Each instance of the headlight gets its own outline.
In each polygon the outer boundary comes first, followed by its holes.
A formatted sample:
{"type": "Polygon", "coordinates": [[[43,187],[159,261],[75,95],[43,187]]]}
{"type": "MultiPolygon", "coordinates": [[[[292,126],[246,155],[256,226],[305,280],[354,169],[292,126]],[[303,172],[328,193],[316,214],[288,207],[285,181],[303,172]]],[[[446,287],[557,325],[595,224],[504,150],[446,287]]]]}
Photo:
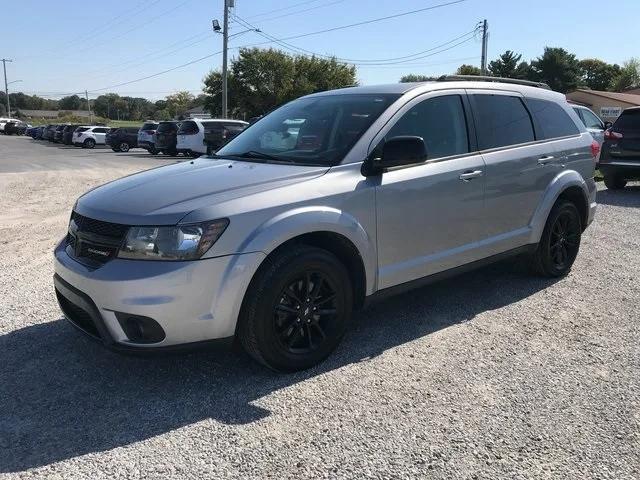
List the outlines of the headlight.
{"type": "Polygon", "coordinates": [[[227,218],[213,221],[194,224],[189,224],[173,226],[147,226],[131,227],[128,232],[125,241],[118,254],[119,258],[146,260],[191,260],[200,258],[217,240],[222,234],[230,222],[227,218]]]}

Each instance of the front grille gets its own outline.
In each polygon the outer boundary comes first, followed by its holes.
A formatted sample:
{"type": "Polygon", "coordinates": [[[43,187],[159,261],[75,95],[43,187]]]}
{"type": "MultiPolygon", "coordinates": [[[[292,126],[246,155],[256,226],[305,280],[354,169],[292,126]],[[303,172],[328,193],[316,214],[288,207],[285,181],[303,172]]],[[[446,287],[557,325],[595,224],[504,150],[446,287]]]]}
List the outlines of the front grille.
{"type": "Polygon", "coordinates": [[[93,321],[89,313],[80,307],[70,301],[57,290],[56,291],[56,295],[61,308],[66,318],[79,328],[92,336],[99,339],[101,338],[100,334],[93,321]]]}
{"type": "Polygon", "coordinates": [[[74,258],[90,267],[96,268],[114,258],[115,258],[129,227],[130,226],[97,220],[73,212],[71,218],[72,223],[67,238],[67,252],[74,258]]]}
{"type": "Polygon", "coordinates": [[[126,233],[129,227],[125,225],[96,220],[86,217],[73,211],[71,219],[76,223],[79,232],[86,232],[104,236],[122,239],[126,233]]]}

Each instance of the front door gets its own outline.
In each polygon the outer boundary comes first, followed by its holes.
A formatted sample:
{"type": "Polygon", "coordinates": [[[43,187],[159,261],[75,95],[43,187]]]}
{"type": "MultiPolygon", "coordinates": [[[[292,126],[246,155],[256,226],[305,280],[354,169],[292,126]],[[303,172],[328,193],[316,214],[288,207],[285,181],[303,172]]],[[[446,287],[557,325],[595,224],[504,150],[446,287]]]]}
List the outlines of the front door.
{"type": "Polygon", "coordinates": [[[469,133],[470,117],[465,91],[448,91],[428,94],[411,101],[395,116],[393,126],[384,134],[384,139],[405,135],[420,136],[425,140],[428,158],[425,163],[393,169],[384,173],[376,190],[378,261],[378,288],[383,289],[461,265],[477,259],[476,243],[484,237],[484,161],[476,152],[474,135],[469,133]]]}

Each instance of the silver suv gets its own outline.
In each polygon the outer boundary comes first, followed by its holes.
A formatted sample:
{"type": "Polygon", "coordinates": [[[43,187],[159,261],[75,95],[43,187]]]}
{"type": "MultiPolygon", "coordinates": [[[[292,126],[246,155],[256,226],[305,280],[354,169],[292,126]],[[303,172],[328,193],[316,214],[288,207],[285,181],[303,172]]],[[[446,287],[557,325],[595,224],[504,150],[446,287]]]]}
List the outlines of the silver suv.
{"type": "Polygon", "coordinates": [[[441,276],[511,255],[527,254],[536,272],[554,278],[568,273],[578,253],[582,231],[592,222],[595,211],[594,161],[599,148],[563,96],[536,85],[443,78],[440,82],[347,88],[310,95],[290,102],[258,121],[212,156],[153,169],[108,183],[81,196],[74,206],[66,236],[55,249],[55,289],[63,314],[77,327],[114,350],[163,350],[236,337],[252,357],[279,372],[308,368],[326,358],[342,339],[354,310],[385,294],[416,287],[441,276]]]}

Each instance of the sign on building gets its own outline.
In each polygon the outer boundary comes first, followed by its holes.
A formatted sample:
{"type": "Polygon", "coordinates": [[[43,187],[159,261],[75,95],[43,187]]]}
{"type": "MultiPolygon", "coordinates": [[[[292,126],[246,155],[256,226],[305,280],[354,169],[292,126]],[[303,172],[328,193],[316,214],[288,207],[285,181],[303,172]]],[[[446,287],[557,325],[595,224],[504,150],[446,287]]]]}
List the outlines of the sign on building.
{"type": "Polygon", "coordinates": [[[620,107],[604,107],[604,106],[600,108],[600,116],[603,118],[616,118],[620,116],[622,112],[622,108],[620,107]]]}

